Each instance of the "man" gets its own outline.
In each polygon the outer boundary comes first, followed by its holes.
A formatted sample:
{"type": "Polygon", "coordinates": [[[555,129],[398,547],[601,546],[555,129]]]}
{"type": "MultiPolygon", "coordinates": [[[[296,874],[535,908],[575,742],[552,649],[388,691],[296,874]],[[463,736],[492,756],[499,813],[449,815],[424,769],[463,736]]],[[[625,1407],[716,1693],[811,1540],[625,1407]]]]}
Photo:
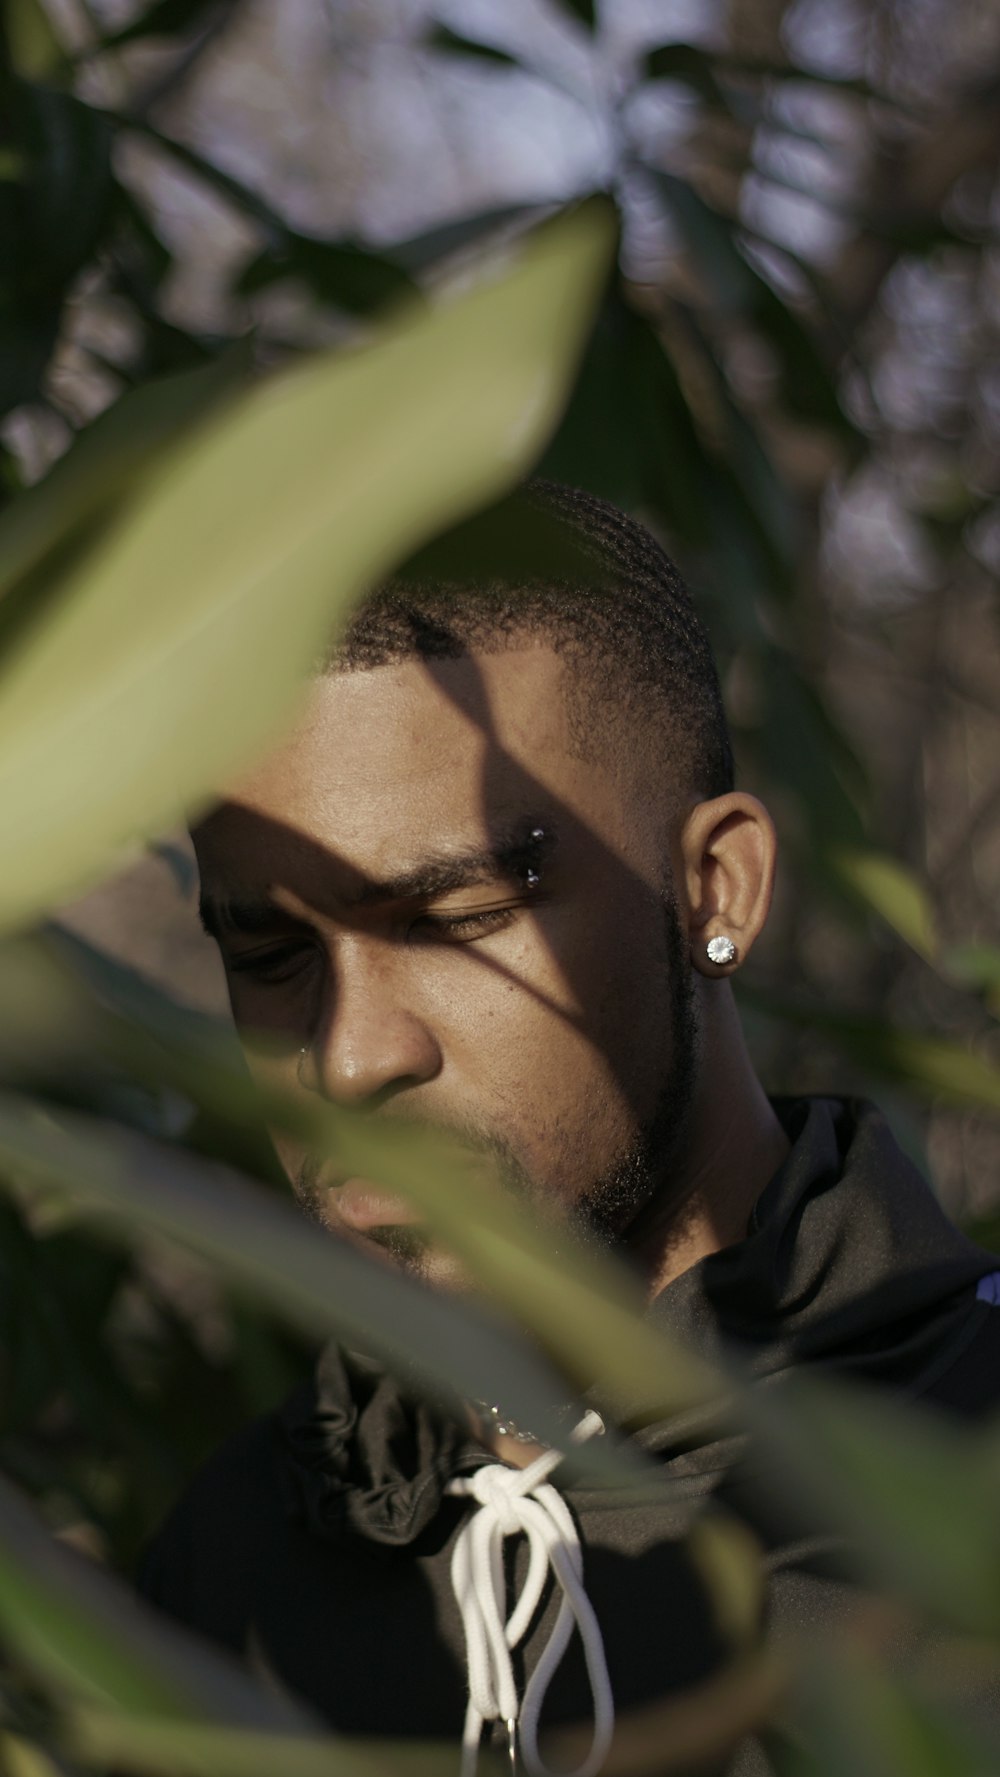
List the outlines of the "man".
{"type": "MultiPolygon", "coordinates": [[[[237,1026],[269,1038],[268,1060],[251,1046],[251,1064],[288,1087],[387,1118],[414,1117],[451,1130],[557,1227],[615,1246],[642,1280],[652,1321],[714,1356],[733,1346],[760,1376],[816,1363],[974,1413],[996,1400],[1000,1326],[979,1283],[992,1264],[949,1225],[872,1108],[828,1100],[770,1104],[749,1063],[728,982],[747,959],[768,912],[775,860],[773,825],[757,799],[734,788],[729,740],[707,639],[674,568],[643,529],[592,497],[539,484],[532,499],[568,533],[593,570],[572,583],[540,577],[469,585],[396,584],[371,598],[316,681],[297,731],[205,819],[196,834],[205,924],[222,949],[237,1026]]],[[[260,1664],[347,1733],[459,1738],[471,1771],[483,1726],[538,1772],[537,1728],[596,1718],[588,1774],[601,1768],[613,1715],[705,1680],[732,1652],[687,1534],[712,1501],[738,1513],[765,1546],[769,1621],[787,1634],[835,1607],[843,1582],[830,1554],[732,1443],[667,1422],[634,1430],[666,1484],[642,1499],[572,1483],[560,1504],[558,1460],[501,1418],[438,1414],[363,1355],[329,1350],[312,1389],[221,1453],[182,1503],[148,1559],[143,1586],[167,1611],[260,1664]],[[507,1582],[477,1569],[468,1528],[477,1511],[511,1530],[507,1582]],[[570,1550],[533,1604],[527,1547],[540,1536],[570,1550]],[[488,1648],[488,1617],[523,1600],[510,1652],[488,1648]],[[559,1659],[563,1591],[580,1630],[559,1659]]],[[[448,1289],[466,1286],[460,1265],[421,1226],[412,1207],[369,1180],[332,1175],[284,1135],[279,1156],[304,1205],[328,1231],[448,1289]]],[[[746,1741],[733,1770],[763,1770],[761,1749],[746,1741]]]]}

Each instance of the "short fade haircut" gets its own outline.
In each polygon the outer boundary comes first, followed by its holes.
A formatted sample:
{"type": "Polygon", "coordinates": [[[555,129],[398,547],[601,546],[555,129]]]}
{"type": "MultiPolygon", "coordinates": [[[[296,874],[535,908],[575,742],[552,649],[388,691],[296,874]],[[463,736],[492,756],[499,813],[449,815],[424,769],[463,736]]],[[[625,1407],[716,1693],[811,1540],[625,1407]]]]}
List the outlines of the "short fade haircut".
{"type": "Polygon", "coordinates": [[[585,491],[537,479],[524,485],[517,498],[563,531],[589,571],[568,579],[549,572],[484,573],[481,578],[397,578],[367,596],[323,665],[326,671],[359,671],[406,658],[443,659],[473,652],[502,652],[536,638],[547,642],[578,668],[569,699],[574,741],[585,755],[594,756],[611,722],[635,714],[658,717],[675,781],[704,798],[725,794],[734,783],[732,747],[708,635],[677,568],[649,532],[610,503],[585,491]]]}

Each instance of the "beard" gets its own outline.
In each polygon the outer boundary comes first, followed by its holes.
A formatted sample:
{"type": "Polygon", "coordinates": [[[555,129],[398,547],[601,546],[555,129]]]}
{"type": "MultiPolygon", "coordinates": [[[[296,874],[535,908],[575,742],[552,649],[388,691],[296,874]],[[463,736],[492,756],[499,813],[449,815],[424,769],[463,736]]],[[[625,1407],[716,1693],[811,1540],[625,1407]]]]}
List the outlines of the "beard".
{"type": "MultiPolygon", "coordinates": [[[[664,984],[667,1000],[659,1088],[650,1111],[640,1122],[633,1138],[598,1177],[584,1184],[559,1224],[575,1246],[597,1244],[606,1250],[627,1249],[629,1232],[638,1215],[658,1197],[668,1214],[671,1206],[671,1177],[687,1142],[697,1069],[699,1038],[692,974],[675,898],[670,888],[663,890],[664,984]]],[[[470,1123],[435,1119],[434,1128],[451,1137],[466,1153],[483,1158],[500,1186],[530,1203],[545,1206],[547,1195],[526,1169],[505,1136],[470,1123]]],[[[433,1257],[441,1251],[423,1225],[372,1226],[363,1234],[364,1245],[379,1248],[400,1268],[433,1284],[449,1280],[433,1257]]],[[[323,1158],[307,1155],[293,1178],[294,1191],[305,1212],[329,1232],[323,1158]]]]}
{"type": "Polygon", "coordinates": [[[684,1151],[689,1133],[699,1051],[699,1034],[692,974],[675,898],[670,888],[663,890],[665,959],[664,984],[667,996],[667,1029],[660,1071],[661,1084],[650,1114],[641,1122],[633,1143],[581,1195],[576,1206],[582,1233],[613,1249],[624,1248],[636,1217],[659,1195],[669,1204],[671,1177],[684,1151]]]}

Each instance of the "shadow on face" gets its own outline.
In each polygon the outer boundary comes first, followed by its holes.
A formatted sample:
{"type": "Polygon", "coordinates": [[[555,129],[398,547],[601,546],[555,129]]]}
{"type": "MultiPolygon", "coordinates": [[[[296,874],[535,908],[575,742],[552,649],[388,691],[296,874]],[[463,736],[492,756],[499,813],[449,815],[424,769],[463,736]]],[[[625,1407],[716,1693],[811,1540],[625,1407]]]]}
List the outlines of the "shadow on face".
{"type": "MultiPolygon", "coordinates": [[[[195,831],[204,919],[222,951],[234,1015],[256,1072],[294,1091],[313,1092],[373,1115],[411,1117],[447,1127],[494,1156],[507,1176],[544,1206],[585,1217],[605,1234],[618,1235],[667,1174],[683,1147],[697,1083],[698,1045],[688,931],[690,894],[670,864],[685,811],[657,756],[656,727],[636,717],[627,742],[583,748],[564,693],[571,667],[550,645],[539,643],[431,662],[416,659],[320,678],[296,732],[237,786],[195,831]]],[[[326,1179],[294,1144],[281,1136],[276,1142],[287,1172],[323,1222],[407,1255],[415,1241],[406,1207],[367,1180],[326,1179]]]]}

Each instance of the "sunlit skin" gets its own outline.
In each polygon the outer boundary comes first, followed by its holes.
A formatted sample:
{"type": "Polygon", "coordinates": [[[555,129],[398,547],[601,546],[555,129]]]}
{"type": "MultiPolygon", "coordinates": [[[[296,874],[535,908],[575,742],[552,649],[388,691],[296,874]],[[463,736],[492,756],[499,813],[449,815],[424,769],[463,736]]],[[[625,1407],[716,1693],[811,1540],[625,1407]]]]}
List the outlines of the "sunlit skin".
{"type": "MultiPolygon", "coordinates": [[[[617,743],[583,751],[566,705],[564,674],[578,671],[541,640],[496,653],[425,663],[415,659],[318,679],[295,734],[232,790],[195,833],[207,920],[221,947],[237,1026],[267,1033],[271,1054],[247,1051],[258,1075],[380,1117],[414,1117],[504,1144],[522,1186],[547,1213],[567,1220],[654,1125],[678,1059],[670,1006],[664,891],[671,882],[698,1030],[688,1107],[668,1137],[645,1204],[615,1230],[651,1296],[698,1259],[744,1235],[751,1206],[784,1156],[787,1144],[748,1060],[725,975],[704,956],[709,937],[728,933],[744,962],[768,912],[774,863],[773,827],[757,801],[740,793],[705,802],[671,781],[659,731],[637,712],[617,743]]],[[[369,1181],[325,1174],[311,1180],[315,1211],[329,1230],[383,1252],[388,1230],[414,1222],[414,1210],[369,1181]]],[[[462,1284],[456,1261],[430,1242],[420,1251],[419,1268],[433,1284],[462,1284]]],[[[277,1136],[278,1155],[292,1183],[301,1183],[306,1155],[286,1136],[277,1136]]]]}

